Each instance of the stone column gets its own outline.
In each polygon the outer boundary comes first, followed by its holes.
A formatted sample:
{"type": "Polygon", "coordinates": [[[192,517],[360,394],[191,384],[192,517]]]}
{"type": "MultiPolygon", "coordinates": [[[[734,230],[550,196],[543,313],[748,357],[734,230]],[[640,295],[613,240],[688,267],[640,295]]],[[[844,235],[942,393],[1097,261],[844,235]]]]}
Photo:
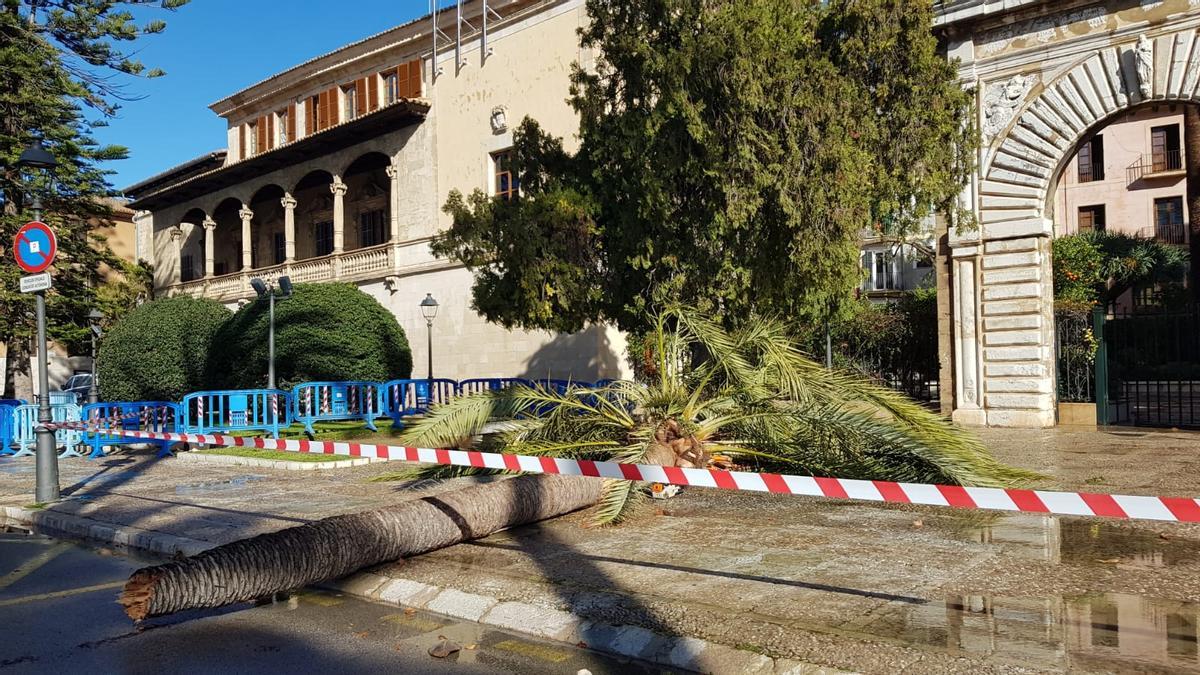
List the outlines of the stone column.
{"type": "Polygon", "coordinates": [[[242,271],[246,272],[252,269],[253,265],[252,256],[252,240],[251,221],[254,215],[247,205],[243,204],[243,208],[238,212],[242,222],[242,271]]]}
{"type": "Polygon", "coordinates": [[[297,204],[297,200],[289,193],[285,193],[285,196],[280,200],[284,210],[285,242],[285,263],[290,263],[294,261],[295,257],[295,208],[297,204]]]}
{"type": "Polygon", "coordinates": [[[344,249],[344,226],[345,222],[344,211],[344,196],[347,190],[347,185],[341,181],[341,176],[334,175],[330,188],[333,195],[333,254],[341,254],[344,249]]]}
{"type": "Polygon", "coordinates": [[[388,205],[389,211],[389,232],[390,242],[394,244],[399,244],[400,215],[399,202],[400,186],[399,177],[400,173],[399,168],[394,162],[386,167],[386,172],[390,180],[388,205]]]}
{"type": "Polygon", "coordinates": [[[205,277],[210,278],[214,276],[215,264],[215,247],[214,234],[216,223],[212,218],[206,216],[202,223],[205,233],[204,253],[205,277]]]}
{"type": "Polygon", "coordinates": [[[172,285],[177,285],[181,283],[182,244],[182,240],[184,232],[180,224],[170,228],[170,235],[172,242],[172,249],[174,261],[174,269],[171,280],[172,285]]]}

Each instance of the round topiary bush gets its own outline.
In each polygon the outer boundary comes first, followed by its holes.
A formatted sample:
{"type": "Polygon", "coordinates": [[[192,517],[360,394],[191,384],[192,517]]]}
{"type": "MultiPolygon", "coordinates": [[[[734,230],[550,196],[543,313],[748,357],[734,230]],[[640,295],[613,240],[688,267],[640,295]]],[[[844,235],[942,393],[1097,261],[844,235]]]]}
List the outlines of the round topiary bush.
{"type": "Polygon", "coordinates": [[[219,303],[212,300],[181,296],[151,301],[135,309],[112,326],[100,342],[97,366],[98,382],[103,399],[109,401],[163,400],[178,401],[186,394],[203,388],[206,364],[212,338],[220,326],[231,316],[231,312],[219,303]]]}
{"type": "MultiPolygon", "coordinates": [[[[380,381],[409,377],[412,367],[411,351],[405,334],[393,314],[372,297],[349,284],[296,284],[293,297],[276,301],[276,386],[286,389],[300,382],[356,380],[380,381]]],[[[214,348],[209,357],[207,380],[210,388],[260,388],[266,386],[268,362],[268,300],[259,298],[236,312],[214,336],[214,348]]]]}

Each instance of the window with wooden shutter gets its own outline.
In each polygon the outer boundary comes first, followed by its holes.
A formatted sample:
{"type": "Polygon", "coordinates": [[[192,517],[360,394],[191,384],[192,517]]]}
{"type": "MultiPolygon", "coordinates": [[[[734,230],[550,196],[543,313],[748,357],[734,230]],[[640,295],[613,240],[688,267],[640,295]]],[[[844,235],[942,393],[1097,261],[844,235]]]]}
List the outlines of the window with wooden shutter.
{"type": "Polygon", "coordinates": [[[256,142],[254,150],[255,154],[263,152],[269,148],[268,143],[269,143],[268,124],[266,116],[260,116],[255,124],[256,138],[256,142]]]}
{"type": "Polygon", "coordinates": [[[335,85],[323,93],[324,101],[324,114],[322,118],[321,129],[326,129],[338,123],[338,89],[335,85]]]}
{"type": "Polygon", "coordinates": [[[371,75],[365,78],[367,86],[367,111],[375,111],[378,107],[378,83],[379,79],[378,75],[371,75]]]}
{"type": "Polygon", "coordinates": [[[239,159],[246,159],[247,133],[247,129],[246,125],[240,125],[238,134],[239,136],[239,151],[238,155],[239,159]]]}
{"type": "Polygon", "coordinates": [[[405,96],[408,98],[418,98],[422,95],[421,66],[421,61],[417,59],[409,62],[408,67],[408,83],[405,96]]]}
{"type": "Polygon", "coordinates": [[[286,119],[284,127],[286,132],[285,142],[290,142],[296,140],[296,121],[294,111],[290,107],[285,111],[286,119]]]}
{"type": "Polygon", "coordinates": [[[318,96],[313,96],[305,99],[305,132],[306,136],[313,134],[316,129],[316,120],[318,96]]]}
{"type": "Polygon", "coordinates": [[[278,138],[276,134],[276,126],[275,119],[273,114],[269,114],[263,117],[265,118],[267,129],[267,143],[264,149],[269,149],[277,146],[278,138]]]}
{"type": "Polygon", "coordinates": [[[368,109],[367,77],[356,80],[354,88],[355,92],[355,110],[356,116],[360,116],[366,113],[368,109]]]}

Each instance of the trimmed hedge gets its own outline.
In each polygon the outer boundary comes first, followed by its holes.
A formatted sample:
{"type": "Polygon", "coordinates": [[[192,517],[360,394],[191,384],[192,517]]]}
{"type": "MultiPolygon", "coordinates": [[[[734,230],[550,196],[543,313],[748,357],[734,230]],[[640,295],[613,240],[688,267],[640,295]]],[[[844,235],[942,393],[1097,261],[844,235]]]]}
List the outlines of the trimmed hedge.
{"type": "MultiPolygon", "coordinates": [[[[276,370],[277,386],[285,389],[304,381],[368,380],[375,381],[409,377],[412,369],[411,351],[405,334],[394,315],[373,298],[349,283],[296,284],[293,297],[276,301],[276,370]]],[[[214,336],[213,349],[209,356],[206,381],[209,389],[265,387],[267,378],[268,299],[258,298],[234,314],[214,336]]]]}
{"type": "Polygon", "coordinates": [[[178,401],[183,395],[203,388],[205,369],[212,337],[232,313],[222,305],[212,300],[181,296],[151,301],[136,308],[112,326],[99,345],[97,368],[100,391],[104,400],[117,401],[159,400],[178,401]]]}

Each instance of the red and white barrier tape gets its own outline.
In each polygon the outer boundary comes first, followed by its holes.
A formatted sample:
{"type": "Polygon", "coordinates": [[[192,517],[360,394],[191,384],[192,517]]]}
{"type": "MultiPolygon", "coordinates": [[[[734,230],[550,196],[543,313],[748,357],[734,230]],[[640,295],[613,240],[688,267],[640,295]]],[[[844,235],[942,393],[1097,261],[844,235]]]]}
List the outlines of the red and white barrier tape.
{"type": "Polygon", "coordinates": [[[534,473],[589,476],[680,485],[870,501],[917,504],[972,509],[1183,522],[1200,522],[1200,499],[1176,497],[1139,496],[1019,489],[1007,489],[908,483],[687,468],[444,449],[432,449],[345,442],[294,440],[202,434],[133,431],[97,428],[90,424],[90,430],[136,438],[296,452],[401,460],[424,463],[475,467],[534,473]]]}

